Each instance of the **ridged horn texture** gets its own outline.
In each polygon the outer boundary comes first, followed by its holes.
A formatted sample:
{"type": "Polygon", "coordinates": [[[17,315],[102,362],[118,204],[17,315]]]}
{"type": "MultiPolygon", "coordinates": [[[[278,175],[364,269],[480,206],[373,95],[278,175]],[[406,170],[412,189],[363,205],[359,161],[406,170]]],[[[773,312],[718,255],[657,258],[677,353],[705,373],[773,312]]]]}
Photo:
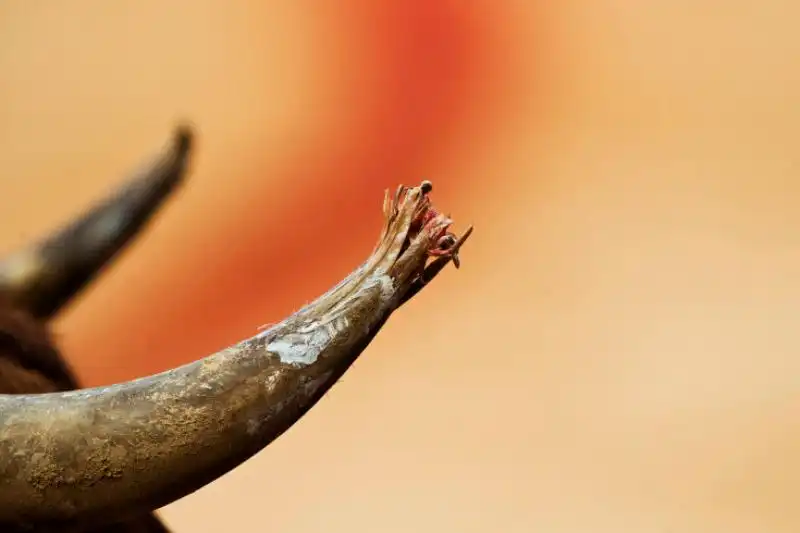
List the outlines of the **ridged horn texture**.
{"type": "Polygon", "coordinates": [[[0,295],[18,309],[24,309],[36,318],[50,319],[103,270],[146,224],[183,180],[192,144],[192,132],[186,127],[181,127],[176,132],[171,148],[146,167],[124,187],[86,213],[86,215],[43,241],[11,255],[0,263],[0,295]]]}
{"type": "MultiPolygon", "coordinates": [[[[26,312],[13,308],[5,302],[0,301],[0,394],[24,394],[54,392],[72,390],[80,388],[79,383],[53,341],[45,323],[32,317],[26,312]]],[[[90,529],[85,533],[170,533],[155,514],[146,513],[127,518],[121,521],[90,529]]]]}
{"type": "Polygon", "coordinates": [[[458,249],[465,239],[453,239],[452,254],[442,255],[440,243],[452,221],[431,208],[429,181],[418,188],[401,187],[384,201],[385,222],[378,244],[366,262],[327,293],[275,326],[209,357],[154,376],[111,386],[68,392],[33,395],[0,395],[0,531],[85,529],[157,509],[206,485],[260,451],[302,417],[346,371],[398,307],[429,282],[458,249]],[[438,258],[428,265],[428,257],[435,249],[438,258]]]}

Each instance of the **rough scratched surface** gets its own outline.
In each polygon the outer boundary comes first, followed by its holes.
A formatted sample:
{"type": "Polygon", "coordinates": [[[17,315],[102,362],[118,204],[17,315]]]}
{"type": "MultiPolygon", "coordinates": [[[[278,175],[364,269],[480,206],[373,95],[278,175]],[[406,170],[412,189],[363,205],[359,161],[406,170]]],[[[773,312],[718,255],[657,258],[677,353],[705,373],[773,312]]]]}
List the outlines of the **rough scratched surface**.
{"type": "MultiPolygon", "coordinates": [[[[25,313],[14,309],[5,302],[0,302],[0,394],[23,394],[65,391],[78,388],[77,381],[51,341],[49,334],[42,324],[25,313]]],[[[168,533],[167,529],[153,514],[143,514],[115,524],[87,530],[87,533],[168,533]]],[[[5,472],[4,476],[13,475],[13,472],[5,472]]],[[[2,531],[14,531],[6,528],[2,531]]]]}
{"type": "Polygon", "coordinates": [[[0,398],[0,420],[4,428],[0,448],[1,463],[7,476],[22,481],[12,486],[19,505],[32,514],[55,505],[54,516],[68,517],[73,512],[97,507],[116,513],[127,512],[132,506],[144,509],[160,506],[197,488],[238,464],[283,432],[314,403],[334,375],[340,375],[352,361],[353,349],[382,314],[372,305],[382,300],[380,284],[372,284],[357,296],[368,304],[346,320],[366,319],[357,330],[343,327],[342,318],[309,323],[295,328],[277,327],[208,358],[158,375],[124,384],[57,395],[0,398]],[[312,351],[316,356],[303,362],[283,359],[282,355],[268,351],[267,346],[277,345],[312,351]],[[62,489],[57,500],[46,497],[55,486],[62,489]],[[159,495],[155,500],[147,497],[148,493],[159,495]],[[117,508],[117,502],[124,502],[125,508],[117,508]]]}

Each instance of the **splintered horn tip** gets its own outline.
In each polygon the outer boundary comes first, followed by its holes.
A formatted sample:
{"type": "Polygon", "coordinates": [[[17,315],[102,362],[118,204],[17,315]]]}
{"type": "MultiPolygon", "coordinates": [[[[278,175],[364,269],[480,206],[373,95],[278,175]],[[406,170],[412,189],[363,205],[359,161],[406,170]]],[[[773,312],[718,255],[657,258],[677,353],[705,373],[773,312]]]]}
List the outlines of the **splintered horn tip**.
{"type": "Polygon", "coordinates": [[[467,228],[464,233],[461,237],[460,240],[462,245],[466,240],[467,240],[472,233],[474,229],[474,225],[470,224],[467,228]]]}
{"type": "Polygon", "coordinates": [[[459,254],[459,250],[473,232],[474,226],[470,224],[460,238],[458,238],[453,246],[452,259],[454,266],[458,269],[461,265],[459,254]]]}

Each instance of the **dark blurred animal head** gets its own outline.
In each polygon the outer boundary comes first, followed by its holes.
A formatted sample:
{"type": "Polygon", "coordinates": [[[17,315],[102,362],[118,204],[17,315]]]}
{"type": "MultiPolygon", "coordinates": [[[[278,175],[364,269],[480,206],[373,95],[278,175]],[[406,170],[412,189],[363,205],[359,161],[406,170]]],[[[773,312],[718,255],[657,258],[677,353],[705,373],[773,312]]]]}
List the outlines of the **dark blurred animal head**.
{"type": "MultiPolygon", "coordinates": [[[[176,133],[172,148],[147,166],[121,189],[61,231],[0,261],[0,394],[46,393],[79,389],[80,385],[50,335],[48,323],[69,303],[129,244],[183,181],[192,142],[191,132],[182,128],[176,133]]],[[[147,533],[167,532],[166,527],[151,513],[98,529],[92,532],[147,533]]]]}

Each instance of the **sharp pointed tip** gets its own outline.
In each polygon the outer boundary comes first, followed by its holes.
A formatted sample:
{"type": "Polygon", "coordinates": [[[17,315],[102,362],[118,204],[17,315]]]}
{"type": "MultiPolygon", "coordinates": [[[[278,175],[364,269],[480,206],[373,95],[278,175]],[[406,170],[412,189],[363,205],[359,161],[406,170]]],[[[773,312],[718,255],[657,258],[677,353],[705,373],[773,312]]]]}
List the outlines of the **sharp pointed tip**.
{"type": "Polygon", "coordinates": [[[171,144],[153,161],[136,176],[61,230],[46,238],[32,249],[12,255],[0,262],[0,294],[12,294],[19,305],[38,317],[50,318],[66,305],[111,262],[114,257],[143,229],[145,225],[185,180],[190,162],[190,154],[195,136],[192,126],[187,122],[175,126],[171,144]]]}
{"type": "Polygon", "coordinates": [[[175,128],[173,146],[176,153],[180,155],[185,155],[191,150],[194,143],[195,135],[194,127],[189,122],[182,122],[175,128]]]}

